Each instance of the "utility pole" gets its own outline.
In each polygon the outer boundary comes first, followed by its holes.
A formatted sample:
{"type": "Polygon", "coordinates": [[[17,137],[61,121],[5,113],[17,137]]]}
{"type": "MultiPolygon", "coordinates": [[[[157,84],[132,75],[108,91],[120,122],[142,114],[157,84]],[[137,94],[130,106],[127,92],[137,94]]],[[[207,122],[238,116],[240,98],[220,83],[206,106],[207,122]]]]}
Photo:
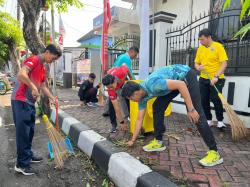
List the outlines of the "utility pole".
{"type": "MultiPolygon", "coordinates": [[[[52,35],[52,43],[55,44],[55,32],[54,17],[54,7],[53,0],[51,2],[51,19],[52,35]]],[[[53,93],[56,97],[57,94],[56,89],[56,62],[54,62],[53,65],[53,93]]]]}
{"type": "Polygon", "coordinates": [[[20,18],[21,10],[20,5],[17,0],[17,18],[18,22],[20,22],[20,18]]]}

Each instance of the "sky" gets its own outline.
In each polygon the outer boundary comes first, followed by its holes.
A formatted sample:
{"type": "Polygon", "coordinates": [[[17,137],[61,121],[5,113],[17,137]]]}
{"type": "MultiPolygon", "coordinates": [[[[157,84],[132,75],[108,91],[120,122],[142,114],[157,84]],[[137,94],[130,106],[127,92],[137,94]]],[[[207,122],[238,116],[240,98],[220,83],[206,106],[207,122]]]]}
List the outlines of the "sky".
{"type": "MultiPolygon", "coordinates": [[[[78,9],[74,7],[70,7],[68,12],[61,15],[64,25],[66,33],[64,40],[64,46],[67,47],[72,47],[79,46],[79,43],[76,41],[80,38],[85,34],[92,30],[93,26],[93,18],[94,18],[103,12],[103,0],[80,0],[85,4],[83,8],[79,9],[78,9]]],[[[5,4],[4,6],[0,8],[1,11],[4,11],[9,13],[14,16],[16,15],[16,1],[18,0],[5,0],[5,4]]],[[[130,9],[132,5],[129,3],[119,0],[110,0],[111,7],[113,6],[117,6],[130,9]]],[[[58,31],[59,29],[59,16],[56,12],[55,17],[55,30],[58,31]]],[[[50,11],[47,11],[47,18],[50,23],[51,20],[50,11]]]]}

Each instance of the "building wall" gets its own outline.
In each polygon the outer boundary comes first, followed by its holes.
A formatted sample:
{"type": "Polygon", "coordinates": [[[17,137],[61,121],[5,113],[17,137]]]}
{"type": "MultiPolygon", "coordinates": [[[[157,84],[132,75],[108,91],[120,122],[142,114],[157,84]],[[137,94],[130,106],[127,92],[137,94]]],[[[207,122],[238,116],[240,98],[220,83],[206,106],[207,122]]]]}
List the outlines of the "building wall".
{"type": "MultiPolygon", "coordinates": [[[[94,45],[101,46],[101,36],[99,35],[97,36],[95,36],[91,38],[84,40],[82,40],[80,41],[81,45],[94,45]]],[[[108,39],[109,45],[112,45],[112,37],[109,37],[109,41],[108,39]]]]}
{"type": "MultiPolygon", "coordinates": [[[[176,20],[174,20],[173,27],[182,25],[187,23],[188,21],[190,24],[191,14],[191,1],[193,1],[193,8],[192,10],[193,14],[193,18],[197,17],[201,14],[203,15],[205,10],[206,14],[207,13],[210,7],[210,0],[177,0],[179,1],[173,0],[169,0],[165,3],[162,3],[162,1],[155,0],[155,12],[163,11],[171,13],[178,15],[177,16],[176,20]]],[[[152,8],[152,3],[151,5],[151,10],[152,8]]]]}
{"type": "Polygon", "coordinates": [[[123,22],[131,24],[137,24],[138,22],[138,18],[137,13],[136,11],[132,9],[128,9],[117,7],[118,11],[118,20],[121,22],[123,22]]]}
{"type": "Polygon", "coordinates": [[[134,35],[139,36],[140,34],[140,30],[139,25],[125,25],[127,26],[120,27],[115,30],[114,30],[111,32],[110,33],[113,37],[118,38],[127,34],[128,35],[134,35]]]}
{"type": "Polygon", "coordinates": [[[92,49],[90,50],[91,56],[91,72],[94,73],[95,73],[96,77],[95,84],[99,84],[97,83],[101,82],[101,67],[100,54],[100,50],[98,49],[92,49]]]}
{"type": "MultiPolygon", "coordinates": [[[[235,84],[235,88],[233,96],[234,102],[233,100],[233,105],[230,106],[236,111],[240,112],[244,112],[246,114],[242,115],[238,114],[239,117],[244,121],[246,126],[250,129],[250,116],[249,118],[250,113],[250,109],[249,105],[250,95],[249,90],[250,92],[250,77],[239,77],[228,76],[226,79],[225,87],[223,89],[223,95],[227,100],[228,94],[228,86],[230,82],[235,84]]],[[[185,105],[181,104],[173,103],[172,111],[177,113],[181,113],[186,114],[186,109],[185,105]]],[[[224,118],[225,123],[229,123],[229,120],[227,115],[224,111],[224,118]]],[[[184,101],[179,95],[175,100],[177,101],[184,102],[184,101]]],[[[216,121],[215,113],[213,109],[212,112],[214,121],[216,121]]],[[[212,102],[210,106],[213,106],[212,102]]]]}
{"type": "Polygon", "coordinates": [[[79,57],[82,52],[83,52],[83,48],[73,47],[65,47],[64,50],[65,64],[65,68],[64,72],[72,72],[72,63],[73,59],[79,57]]]}

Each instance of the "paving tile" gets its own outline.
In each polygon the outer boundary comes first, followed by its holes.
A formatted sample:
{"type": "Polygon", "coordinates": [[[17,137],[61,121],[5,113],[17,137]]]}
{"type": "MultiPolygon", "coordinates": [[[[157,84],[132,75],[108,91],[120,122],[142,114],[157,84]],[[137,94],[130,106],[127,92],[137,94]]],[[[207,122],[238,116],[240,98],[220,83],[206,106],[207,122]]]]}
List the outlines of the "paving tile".
{"type": "MultiPolygon", "coordinates": [[[[160,153],[146,153],[142,150],[141,143],[137,143],[134,147],[126,151],[135,156],[148,159],[148,160],[157,163],[152,166],[156,171],[166,172],[170,171],[173,176],[182,179],[188,178],[190,180],[195,182],[195,186],[206,187],[220,185],[236,187],[238,186],[243,187],[250,184],[250,141],[233,142],[231,136],[229,127],[224,133],[220,133],[216,128],[211,128],[217,142],[219,152],[224,159],[224,163],[220,165],[209,168],[205,168],[198,163],[199,159],[203,157],[208,149],[199,134],[192,135],[196,128],[192,126],[186,116],[181,114],[173,113],[165,119],[166,127],[166,133],[174,133],[181,130],[185,133],[177,136],[181,137],[179,141],[169,137],[164,133],[164,144],[168,146],[169,152],[165,151],[160,153]],[[191,128],[192,132],[186,131],[191,128]]],[[[123,140],[130,137],[129,133],[126,134],[118,133],[110,137],[109,130],[111,127],[109,117],[104,117],[101,115],[104,111],[104,107],[89,108],[91,107],[79,107],[79,99],[76,91],[69,89],[60,89],[59,93],[60,103],[60,107],[64,108],[63,110],[83,123],[88,125],[89,127],[107,138],[123,140]]],[[[145,138],[143,145],[147,144],[150,139],[154,136],[150,135],[145,138]]]]}

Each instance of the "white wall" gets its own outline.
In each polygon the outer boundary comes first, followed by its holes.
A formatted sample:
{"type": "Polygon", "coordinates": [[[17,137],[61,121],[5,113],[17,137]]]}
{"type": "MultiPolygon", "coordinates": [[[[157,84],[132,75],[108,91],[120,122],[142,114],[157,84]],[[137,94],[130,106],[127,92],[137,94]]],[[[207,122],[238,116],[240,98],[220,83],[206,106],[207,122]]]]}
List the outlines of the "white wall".
{"type": "Polygon", "coordinates": [[[119,7],[118,8],[118,20],[121,22],[132,24],[136,24],[138,23],[138,19],[136,10],[131,9],[127,9],[119,7]]]}
{"type": "MultiPolygon", "coordinates": [[[[178,16],[177,17],[173,24],[173,27],[180,26],[187,23],[187,21],[190,22],[191,12],[190,10],[191,0],[168,0],[167,3],[163,3],[162,5],[162,1],[156,0],[155,1],[155,12],[164,11],[170,13],[176,14],[178,16]]],[[[210,0],[193,0],[193,19],[196,15],[197,17],[201,14],[200,13],[204,14],[204,10],[207,13],[209,9],[210,5],[210,0]]]]}
{"type": "Polygon", "coordinates": [[[72,63],[71,65],[72,59],[72,53],[64,53],[65,57],[65,71],[63,72],[71,72],[72,70],[72,65],[71,67],[72,63]]]}
{"type": "Polygon", "coordinates": [[[65,71],[63,72],[72,72],[72,63],[73,59],[79,57],[83,51],[83,48],[71,47],[66,47],[64,48],[65,60],[65,71]]]}
{"type": "MultiPolygon", "coordinates": [[[[223,89],[223,95],[226,99],[227,97],[228,93],[228,83],[231,82],[235,82],[234,101],[234,105],[232,105],[232,107],[233,109],[238,111],[250,113],[250,107],[248,107],[249,94],[250,86],[250,77],[236,77],[228,76],[230,77],[226,77],[226,81],[225,86],[223,89]]],[[[186,110],[185,105],[173,103],[172,111],[174,112],[186,114],[186,110]]],[[[237,115],[245,122],[245,123],[248,128],[250,128],[250,117],[248,116],[237,115]]],[[[228,118],[225,112],[224,114],[225,122],[228,123],[230,123],[229,122],[228,118]]],[[[179,101],[185,101],[179,96],[174,100],[179,101]]],[[[216,120],[215,114],[213,110],[212,109],[213,119],[214,120],[216,120]]],[[[211,105],[212,106],[213,106],[212,102],[211,105]]]]}

